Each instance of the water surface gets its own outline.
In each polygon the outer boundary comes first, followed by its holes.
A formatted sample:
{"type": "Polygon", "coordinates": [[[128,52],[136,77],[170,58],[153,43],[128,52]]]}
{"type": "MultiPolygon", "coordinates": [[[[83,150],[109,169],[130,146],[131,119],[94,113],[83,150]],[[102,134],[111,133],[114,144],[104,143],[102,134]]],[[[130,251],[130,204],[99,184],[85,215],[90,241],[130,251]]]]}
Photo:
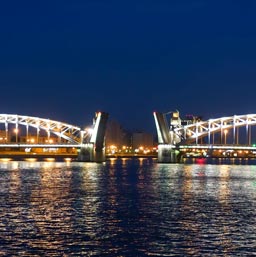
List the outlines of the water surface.
{"type": "Polygon", "coordinates": [[[0,256],[247,256],[256,255],[256,166],[252,165],[186,163],[182,164],[158,164],[154,159],[112,159],[103,164],[91,163],[31,162],[0,162],[0,256]]]}

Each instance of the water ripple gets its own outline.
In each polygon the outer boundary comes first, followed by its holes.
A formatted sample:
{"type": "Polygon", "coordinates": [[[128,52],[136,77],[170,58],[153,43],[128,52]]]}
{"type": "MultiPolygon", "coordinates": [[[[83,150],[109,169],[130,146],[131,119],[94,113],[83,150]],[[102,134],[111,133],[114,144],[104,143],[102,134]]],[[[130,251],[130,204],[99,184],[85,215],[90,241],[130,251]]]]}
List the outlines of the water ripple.
{"type": "Polygon", "coordinates": [[[150,159],[114,159],[103,164],[87,163],[53,163],[49,164],[38,162],[31,163],[25,162],[18,162],[0,163],[0,256],[247,256],[256,255],[256,167],[249,165],[233,165],[159,164],[150,159]]]}

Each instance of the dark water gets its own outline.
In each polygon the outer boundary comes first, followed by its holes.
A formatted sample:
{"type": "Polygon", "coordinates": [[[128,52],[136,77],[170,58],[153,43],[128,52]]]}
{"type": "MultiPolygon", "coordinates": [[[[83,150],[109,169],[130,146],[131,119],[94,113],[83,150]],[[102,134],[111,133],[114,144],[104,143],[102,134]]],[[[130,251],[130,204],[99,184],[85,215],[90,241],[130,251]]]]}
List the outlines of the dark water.
{"type": "Polygon", "coordinates": [[[151,159],[115,159],[108,161],[104,164],[86,163],[0,162],[0,256],[249,256],[256,255],[256,166],[252,165],[188,163],[182,164],[159,164],[151,159]]]}

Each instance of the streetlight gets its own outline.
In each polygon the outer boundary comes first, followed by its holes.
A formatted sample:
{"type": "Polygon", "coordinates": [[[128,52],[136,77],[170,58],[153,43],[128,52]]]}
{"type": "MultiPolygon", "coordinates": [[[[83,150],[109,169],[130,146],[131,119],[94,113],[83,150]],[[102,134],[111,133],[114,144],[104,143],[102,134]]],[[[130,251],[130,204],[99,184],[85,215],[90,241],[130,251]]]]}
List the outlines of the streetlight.
{"type": "Polygon", "coordinates": [[[14,132],[16,135],[16,144],[18,141],[18,132],[19,132],[17,127],[16,129],[15,127],[14,132]]]}
{"type": "Polygon", "coordinates": [[[226,139],[228,131],[226,128],[224,131],[224,144],[226,144],[226,139]]]}

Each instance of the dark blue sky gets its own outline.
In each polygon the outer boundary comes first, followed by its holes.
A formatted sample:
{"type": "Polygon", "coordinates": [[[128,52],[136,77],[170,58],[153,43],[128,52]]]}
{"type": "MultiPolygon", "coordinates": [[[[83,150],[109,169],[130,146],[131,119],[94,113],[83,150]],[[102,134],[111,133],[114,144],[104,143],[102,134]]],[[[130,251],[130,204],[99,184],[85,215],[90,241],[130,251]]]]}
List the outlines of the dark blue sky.
{"type": "Polygon", "coordinates": [[[0,108],[2,113],[36,116],[63,121],[77,125],[86,125],[91,122],[95,111],[101,110],[109,113],[111,118],[118,120],[125,128],[156,132],[152,112],[156,110],[163,112],[178,109],[183,115],[188,114],[202,115],[205,119],[236,114],[256,113],[256,2],[252,0],[244,1],[232,0],[176,0],[135,0],[124,1],[92,0],[57,0],[31,1],[10,0],[0,2],[0,85],[1,95],[0,108]]]}

